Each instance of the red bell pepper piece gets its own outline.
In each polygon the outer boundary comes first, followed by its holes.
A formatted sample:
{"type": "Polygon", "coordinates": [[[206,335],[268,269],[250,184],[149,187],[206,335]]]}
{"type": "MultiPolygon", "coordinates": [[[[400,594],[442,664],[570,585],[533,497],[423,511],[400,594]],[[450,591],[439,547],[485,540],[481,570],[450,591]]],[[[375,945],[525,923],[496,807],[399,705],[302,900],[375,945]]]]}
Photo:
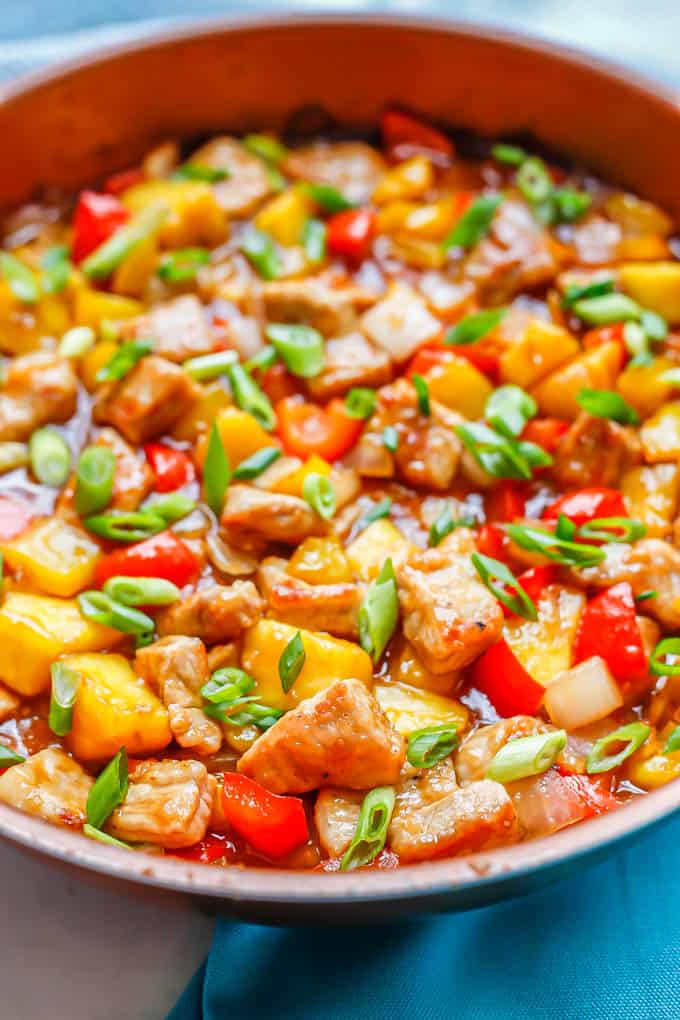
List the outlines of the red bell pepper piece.
{"type": "Polygon", "coordinates": [[[615,679],[622,684],[630,683],[640,679],[647,674],[647,659],[636,615],[636,606],[631,585],[627,582],[621,582],[598,594],[588,602],[580,618],[574,649],[575,662],[580,662],[593,656],[600,656],[606,661],[615,679]]]}
{"type": "Polygon", "coordinates": [[[37,514],[28,503],[5,496],[0,496],[0,541],[9,541],[22,532],[37,514]]]}
{"type": "Polygon", "coordinates": [[[301,397],[288,397],[278,403],[276,407],[278,430],[286,450],[290,454],[304,458],[314,453],[329,461],[339,459],[355,445],[364,427],[364,420],[353,418],[347,413],[344,400],[334,399],[324,408],[312,403],[305,402],[301,397]]]}
{"type": "MultiPolygon", "coordinates": [[[[542,591],[548,586],[557,580],[557,571],[555,566],[551,564],[531,568],[521,574],[517,577],[517,581],[522,588],[532,601],[536,603],[542,591]]],[[[506,606],[502,605],[503,610],[506,617],[512,617],[516,615],[506,606]]],[[[512,590],[508,590],[509,595],[513,594],[512,590]]]]}
{"type": "Polygon", "coordinates": [[[384,145],[391,157],[402,160],[416,154],[428,155],[435,161],[447,165],[455,156],[454,144],[446,135],[415,117],[397,110],[388,110],[381,117],[381,128],[384,145]]]}
{"type": "Polygon", "coordinates": [[[259,382],[260,387],[265,393],[274,405],[287,397],[294,396],[298,391],[293,377],[286,369],[283,364],[277,363],[262,373],[259,382]]]}
{"type": "Polygon", "coordinates": [[[590,487],[570,493],[558,499],[547,507],[543,513],[543,519],[547,521],[557,521],[560,515],[564,515],[578,527],[592,520],[614,516],[627,517],[628,513],[625,506],[622,494],[618,490],[602,487],[590,487]]]}
{"type": "Polygon", "coordinates": [[[486,337],[476,343],[468,345],[451,345],[444,342],[445,332],[440,337],[432,341],[428,341],[413,357],[407,369],[408,376],[414,373],[424,375],[434,367],[451,361],[455,357],[463,358],[468,361],[483,374],[487,376],[493,381],[497,381],[499,374],[499,349],[496,340],[491,336],[486,337]]]}
{"type": "Polygon", "coordinates": [[[501,640],[486,650],[475,663],[472,672],[472,685],[484,693],[489,699],[498,713],[504,717],[520,714],[534,715],[538,711],[544,695],[544,688],[531,677],[518,660],[505,640],[501,640]]]}
{"type": "Polygon", "coordinates": [[[145,444],[144,451],[147,459],[156,477],[155,486],[156,491],[163,493],[173,491],[195,480],[195,469],[191,457],[186,453],[159,442],[145,444]]]}
{"type": "Polygon", "coordinates": [[[184,860],[209,864],[226,856],[234,856],[236,852],[236,847],[231,839],[223,834],[207,833],[203,839],[189,847],[172,850],[172,856],[180,858],[184,860]]]}
{"type": "Polygon", "coordinates": [[[565,787],[565,791],[578,799],[583,809],[582,819],[597,816],[619,807],[622,803],[603,786],[601,782],[585,775],[568,772],[559,765],[556,766],[562,777],[565,787]]]}
{"type": "Polygon", "coordinates": [[[165,531],[148,539],[125,548],[118,549],[99,560],[96,567],[96,582],[100,586],[111,577],[119,575],[139,577],[155,577],[168,580],[181,588],[197,580],[200,572],[200,561],[190,548],[170,531],[165,531]]]}
{"type": "Polygon", "coordinates": [[[130,212],[115,196],[91,191],[82,191],[79,197],[74,216],[72,254],[73,261],[78,263],[102,244],[121,226],[130,218],[130,212]]]}
{"type": "Polygon", "coordinates": [[[569,428],[569,422],[560,419],[550,418],[537,418],[528,422],[521,435],[521,439],[534,443],[550,454],[554,453],[559,445],[560,441],[569,428]]]}
{"type": "Polygon", "coordinates": [[[354,262],[359,262],[367,255],[376,229],[376,214],[372,209],[366,208],[342,211],[330,217],[327,223],[327,244],[328,250],[331,254],[343,256],[354,262]]]}
{"type": "Polygon", "coordinates": [[[502,529],[493,524],[486,524],[481,527],[476,539],[477,550],[482,554],[498,560],[505,561],[508,553],[508,541],[507,537],[502,529]]]}
{"type": "Polygon", "coordinates": [[[278,858],[285,856],[306,842],[309,837],[308,826],[303,801],[296,797],[275,795],[255,781],[246,776],[234,773],[225,773],[221,794],[223,814],[236,833],[246,840],[258,852],[270,857],[278,858]]]}
{"type": "Polygon", "coordinates": [[[487,497],[486,504],[486,517],[491,522],[511,522],[524,516],[527,496],[526,485],[520,482],[508,481],[501,481],[493,487],[487,497]]]}
{"type": "Polygon", "coordinates": [[[620,346],[623,359],[629,358],[629,352],[624,339],[624,332],[625,324],[621,322],[587,331],[582,338],[582,342],[585,349],[591,349],[599,346],[605,343],[614,341],[620,346]]]}
{"type": "Polygon", "coordinates": [[[107,193],[112,195],[117,196],[132,187],[146,179],[146,175],[141,167],[134,167],[116,173],[107,178],[104,184],[104,188],[107,193]]]}

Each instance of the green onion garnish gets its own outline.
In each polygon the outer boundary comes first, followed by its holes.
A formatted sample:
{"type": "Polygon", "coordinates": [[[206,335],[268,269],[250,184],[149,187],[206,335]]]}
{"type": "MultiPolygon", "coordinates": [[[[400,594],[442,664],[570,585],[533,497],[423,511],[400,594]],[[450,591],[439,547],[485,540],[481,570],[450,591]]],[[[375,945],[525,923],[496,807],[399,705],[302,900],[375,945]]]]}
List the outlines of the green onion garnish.
{"type": "Polygon", "coordinates": [[[416,392],[418,405],[420,413],[426,417],[430,416],[431,410],[428,385],[425,379],[417,373],[413,373],[411,379],[416,392]]]}
{"type": "Polygon", "coordinates": [[[106,508],[112,499],[116,466],[116,459],[112,449],[102,445],[90,445],[82,452],[77,462],[74,501],[75,508],[80,517],[93,514],[106,508]]]}
{"type": "Polygon", "coordinates": [[[88,795],[86,810],[87,822],[94,828],[99,830],[117,806],[124,800],[128,790],[128,761],[125,747],[121,747],[119,751],[98,776],[88,795]]]}
{"type": "Polygon", "coordinates": [[[108,579],[103,586],[103,592],[116,602],[126,606],[153,606],[170,604],[178,600],[181,596],[180,589],[174,584],[166,579],[154,577],[140,577],[117,575],[108,579]]]}
{"type": "Polygon", "coordinates": [[[253,725],[264,731],[270,728],[284,714],[282,710],[247,699],[243,699],[243,706],[234,711],[232,706],[219,705],[208,703],[202,707],[205,714],[221,722],[234,727],[241,727],[253,725]]]}
{"type": "Polygon", "coordinates": [[[278,670],[282,689],[285,694],[289,692],[303,668],[305,661],[306,655],[299,629],[292,639],[288,642],[279,659],[278,670]]]}
{"type": "Polygon", "coordinates": [[[399,434],[394,426],[386,426],[383,430],[382,437],[383,445],[389,452],[393,454],[397,451],[399,444],[399,434]]]}
{"type": "Polygon", "coordinates": [[[466,448],[485,471],[493,477],[522,480],[531,480],[533,467],[548,466],[552,463],[552,458],[540,447],[530,442],[514,440],[499,433],[483,423],[468,422],[454,428],[463,442],[466,448]]]}
{"type": "Polygon", "coordinates": [[[277,447],[267,447],[259,450],[241,462],[235,469],[232,476],[236,480],[251,480],[257,477],[261,474],[272,464],[281,457],[281,450],[277,447]]]}
{"type": "Polygon", "coordinates": [[[462,319],[447,332],[444,340],[444,344],[460,346],[473,344],[481,339],[498,326],[507,314],[507,308],[500,308],[488,309],[469,314],[462,319]]]}
{"type": "Polygon", "coordinates": [[[153,632],[155,626],[153,619],[144,613],[116,601],[103,591],[92,590],[83,592],[77,597],[80,612],[85,618],[102,625],[126,634],[142,634],[153,632]]]}
{"type": "Polygon", "coordinates": [[[236,667],[224,667],[213,672],[210,678],[201,688],[201,696],[206,700],[214,704],[234,704],[256,686],[254,679],[244,671],[236,667]]]}
{"type": "Polygon", "coordinates": [[[634,596],[634,601],[639,602],[646,601],[650,599],[658,597],[658,591],[654,590],[648,590],[643,592],[638,595],[634,596]]]}
{"type": "Polygon", "coordinates": [[[484,417],[495,430],[511,439],[521,434],[528,421],[537,414],[538,407],[535,400],[518,386],[510,384],[497,388],[488,399],[485,408],[484,417]]]}
{"type": "Polygon", "coordinates": [[[544,773],[554,764],[567,742],[567,734],[565,730],[558,730],[508,741],[495,755],[488,766],[486,777],[501,783],[507,783],[544,773]]]}
{"type": "Polygon", "coordinates": [[[527,620],[537,620],[537,613],[535,604],[524,590],[508,567],[504,563],[478,553],[473,553],[470,558],[483,583],[494,596],[508,609],[513,613],[527,620]],[[514,595],[509,594],[508,587],[515,591],[514,595]]]}
{"type": "Polygon", "coordinates": [[[575,302],[586,299],[597,298],[614,292],[614,282],[613,278],[606,278],[583,285],[572,285],[566,288],[562,301],[563,307],[569,307],[573,306],[575,302]]]}
{"type": "Polygon", "coordinates": [[[42,484],[57,488],[62,486],[66,481],[69,475],[71,467],[71,454],[69,446],[61,434],[50,426],[33,431],[29,441],[29,457],[31,469],[34,475],[42,484]]]}
{"type": "Polygon", "coordinates": [[[624,517],[597,518],[585,523],[578,528],[577,537],[608,543],[629,543],[643,537],[646,533],[646,526],[639,521],[624,517]]]}
{"type": "Polygon", "coordinates": [[[452,724],[440,724],[415,731],[410,734],[408,740],[407,759],[410,764],[417,768],[430,768],[449,755],[458,744],[457,727],[452,724]]]}
{"type": "Polygon", "coordinates": [[[378,662],[396,628],[399,610],[397,588],[392,561],[388,558],[385,562],[377,578],[366,591],[359,613],[359,635],[361,647],[372,657],[374,663],[378,662]]]}
{"type": "Polygon", "coordinates": [[[443,250],[448,250],[453,247],[458,247],[468,250],[475,246],[487,233],[497,209],[503,200],[501,195],[489,195],[476,198],[461,217],[442,243],[443,250]]]}
{"type": "Polygon", "coordinates": [[[40,260],[40,266],[42,271],[41,286],[44,293],[55,294],[62,292],[69,282],[72,268],[69,249],[66,245],[55,245],[47,249],[43,254],[40,260]]]}
{"type": "Polygon", "coordinates": [[[249,134],[243,138],[243,147],[252,154],[257,156],[264,161],[276,165],[285,159],[288,154],[288,149],[277,139],[271,135],[263,134],[249,134]]]}
{"type": "Polygon", "coordinates": [[[76,326],[64,333],[57,348],[58,355],[65,358],[76,358],[80,357],[89,351],[94,345],[96,341],[96,335],[94,330],[88,326],[76,326]]]}
{"type": "Polygon", "coordinates": [[[387,834],[395,803],[395,790],[390,787],[380,787],[370,791],[363,800],[354,836],[341,861],[341,870],[346,871],[367,865],[383,850],[386,840],[387,834]]]}
{"type": "Polygon", "coordinates": [[[593,566],[603,561],[606,555],[605,551],[598,546],[594,546],[561,539],[555,534],[545,530],[517,524],[507,524],[506,532],[512,541],[522,548],[532,552],[538,552],[554,562],[564,565],[582,568],[593,566]]]}
{"type": "Polygon", "coordinates": [[[589,193],[570,188],[557,188],[553,190],[551,198],[556,222],[561,223],[571,223],[577,221],[585,214],[592,204],[592,197],[589,193]]]}
{"type": "Polygon", "coordinates": [[[574,301],[571,306],[576,315],[589,325],[603,326],[626,321],[639,319],[641,312],[640,306],[630,298],[622,293],[612,292],[597,297],[585,298],[574,301]]]}
{"type": "Polygon", "coordinates": [[[385,497],[371,507],[359,520],[356,526],[357,533],[364,530],[367,526],[375,521],[389,516],[392,505],[392,501],[390,497],[385,497]]]}
{"type": "Polygon", "coordinates": [[[189,247],[164,254],[157,269],[157,274],[163,281],[171,283],[181,283],[194,280],[201,268],[210,263],[210,251],[201,247],[189,247]]]}
{"type": "Polygon", "coordinates": [[[655,312],[647,309],[642,309],[640,317],[640,323],[645,333],[651,341],[661,342],[667,338],[669,331],[668,323],[662,316],[655,312]]]}
{"type": "Polygon", "coordinates": [[[200,381],[209,381],[217,378],[226,373],[227,367],[237,362],[239,357],[234,350],[226,350],[204,355],[196,356],[184,362],[182,366],[183,370],[195,380],[200,381]]]}
{"type": "Polygon", "coordinates": [[[429,529],[428,540],[430,546],[435,547],[439,545],[444,538],[454,530],[456,526],[456,522],[453,516],[450,505],[447,503],[429,529]]]}
{"type": "Polygon", "coordinates": [[[371,417],[375,409],[377,399],[375,390],[364,387],[357,387],[351,389],[346,396],[345,401],[345,407],[347,414],[354,418],[366,420],[371,417]]]}
{"type": "Polygon", "coordinates": [[[178,521],[194,511],[197,503],[192,499],[178,492],[174,492],[167,495],[151,497],[140,507],[141,511],[149,512],[160,517],[168,524],[178,521]]]}
{"type": "Polygon", "coordinates": [[[160,515],[147,511],[119,511],[106,514],[89,516],[83,520],[88,530],[102,538],[109,539],[114,541],[132,543],[144,540],[164,530],[167,522],[160,515]]]}
{"type": "Polygon", "coordinates": [[[262,348],[251,358],[246,361],[243,366],[247,372],[251,373],[256,372],[264,372],[275,365],[279,359],[276,350],[270,344],[262,348]]]}
{"type": "Polygon", "coordinates": [[[637,367],[648,365],[653,359],[650,340],[645,331],[639,323],[633,321],[629,321],[624,324],[623,333],[623,337],[626,348],[632,356],[630,363],[630,367],[637,367]]]}
{"type": "Polygon", "coordinates": [[[160,202],[148,205],[127,222],[121,226],[101,245],[82,262],[81,269],[89,279],[99,280],[106,279],[120,265],[136,246],[157,232],[167,217],[169,210],[165,203],[160,202]]]}
{"type": "Polygon", "coordinates": [[[350,201],[336,188],[328,184],[307,182],[304,187],[307,192],[313,200],[318,205],[325,211],[331,213],[335,213],[351,209],[356,206],[350,201]]]}
{"type": "Polygon", "coordinates": [[[0,769],[5,769],[17,764],[20,764],[26,760],[25,756],[0,743],[0,769]]]}
{"type": "Polygon", "coordinates": [[[671,732],[664,747],[664,753],[672,753],[680,750],[680,724],[671,732]]]}
{"type": "Polygon", "coordinates": [[[73,709],[78,691],[82,678],[78,672],[70,668],[64,662],[56,661],[51,665],[51,693],[48,720],[48,724],[53,733],[59,736],[65,736],[72,730],[73,709]]]}
{"type": "Polygon", "coordinates": [[[206,501],[208,505],[219,518],[223,508],[226,492],[231,479],[231,469],[227,452],[224,447],[218,426],[214,421],[211,430],[205,459],[203,467],[203,488],[206,501]]]}
{"type": "Polygon", "coordinates": [[[307,325],[271,324],[265,327],[265,335],[274,347],[277,353],[290,373],[301,378],[312,378],[320,374],[323,369],[325,360],[323,336],[315,329],[307,325]]]}
{"type": "Polygon", "coordinates": [[[82,830],[83,834],[87,837],[103,844],[128,850],[132,849],[130,845],[111,836],[86,822],[82,830]]]}
{"type": "Polygon", "coordinates": [[[577,526],[567,517],[563,514],[560,513],[556,524],[555,533],[556,537],[562,540],[568,541],[572,541],[577,531],[577,526]]]}
{"type": "Polygon", "coordinates": [[[549,198],[553,190],[553,182],[545,163],[539,157],[531,157],[523,161],[516,174],[516,184],[525,199],[532,204],[538,204],[549,198]]]}
{"type": "Polygon", "coordinates": [[[153,349],[153,341],[149,339],[139,339],[122,344],[109,361],[96,373],[96,382],[106,382],[122,380],[140,360],[151,353],[153,349]]]}
{"type": "Polygon", "coordinates": [[[252,415],[266,431],[272,431],[276,425],[276,417],[269,399],[252,378],[244,366],[240,364],[234,364],[227,367],[227,374],[234,398],[239,408],[246,411],[252,415]]]}
{"type": "Polygon", "coordinates": [[[273,240],[269,235],[253,226],[249,226],[244,233],[241,242],[240,249],[254,267],[265,280],[275,280],[279,275],[282,268],[280,259],[273,240]]]}
{"type": "Polygon", "coordinates": [[[313,471],[305,477],[302,490],[303,497],[310,506],[324,519],[329,520],[334,516],[337,506],[335,492],[330,481],[327,477],[313,471]]]}
{"type": "Polygon", "coordinates": [[[592,416],[615,421],[621,424],[633,425],[639,423],[639,416],[632,406],[616,391],[604,390],[598,390],[585,388],[580,390],[576,397],[577,402],[582,409],[592,416]]]}
{"type": "Polygon", "coordinates": [[[492,157],[497,161],[510,166],[519,167],[528,157],[526,151],[520,147],[505,143],[498,143],[492,147],[491,152],[492,157]]]}
{"type": "Polygon", "coordinates": [[[175,170],[171,176],[175,180],[186,180],[204,182],[210,184],[218,183],[229,178],[230,174],[225,168],[218,168],[196,163],[188,162],[175,170]]]}
{"type": "Polygon", "coordinates": [[[14,296],[26,304],[34,304],[38,301],[39,295],[38,283],[32,271],[16,257],[6,252],[0,252],[0,276],[4,278],[14,296]]]}
{"type": "Polygon", "coordinates": [[[302,238],[302,242],[307,260],[311,263],[319,263],[326,257],[327,235],[327,228],[324,222],[318,219],[312,217],[307,220],[303,229],[302,238]]]}
{"type": "Polygon", "coordinates": [[[586,762],[586,770],[588,774],[597,774],[615,769],[640,747],[650,734],[650,726],[640,722],[634,722],[623,726],[596,741],[589,753],[586,762]],[[608,748],[621,743],[625,743],[624,748],[616,753],[608,754],[608,748]]]}
{"type": "Polygon", "coordinates": [[[666,656],[671,656],[676,657],[680,656],[680,638],[674,637],[662,639],[656,646],[653,651],[649,661],[649,669],[652,674],[658,676],[671,676],[680,675],[680,662],[668,663],[664,661],[666,656]]]}

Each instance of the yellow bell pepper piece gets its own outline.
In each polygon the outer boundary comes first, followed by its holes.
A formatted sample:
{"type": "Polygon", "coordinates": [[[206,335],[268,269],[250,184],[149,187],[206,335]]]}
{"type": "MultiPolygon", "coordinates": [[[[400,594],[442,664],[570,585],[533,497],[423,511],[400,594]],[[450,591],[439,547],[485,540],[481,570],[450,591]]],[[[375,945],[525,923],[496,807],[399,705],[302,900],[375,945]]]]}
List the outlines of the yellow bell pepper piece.
{"type": "Polygon", "coordinates": [[[420,690],[403,683],[379,683],[374,686],[374,695],[393,726],[402,736],[407,736],[417,730],[437,725],[448,724],[455,726],[460,734],[467,726],[469,717],[467,709],[457,700],[427,691],[420,690]]]}
{"type": "Polygon", "coordinates": [[[77,325],[87,325],[96,329],[103,319],[117,321],[136,317],[142,313],[143,307],[140,302],[131,298],[90,289],[85,287],[77,291],[75,299],[74,320],[77,325]]]}
{"type": "Polygon", "coordinates": [[[297,628],[274,620],[263,619],[245,633],[241,660],[243,669],[256,680],[252,693],[257,694],[263,703],[282,709],[289,709],[329,686],[338,679],[358,679],[370,687],[373,673],[370,657],[355,643],[332,637],[326,633],[299,630],[306,657],[303,667],[291,690],[286,694],[282,689],[278,671],[278,663],[285,648],[297,632],[297,628]]]}
{"type": "Polygon", "coordinates": [[[505,621],[503,636],[520,663],[536,681],[546,686],[560,673],[569,669],[572,664],[572,650],[581,613],[585,605],[585,595],[575,590],[554,586],[550,586],[541,593],[536,606],[538,619],[534,621],[511,617],[505,621]]]}
{"type": "Polygon", "coordinates": [[[453,358],[432,367],[426,376],[431,397],[452,410],[461,413],[465,418],[474,419],[483,417],[486,402],[493,391],[493,386],[481,372],[465,358],[454,356],[453,358]]]}
{"type": "Polygon", "coordinates": [[[376,224],[379,233],[392,233],[403,228],[410,214],[420,209],[420,205],[414,202],[407,202],[403,200],[396,200],[386,204],[377,211],[377,217],[376,224]]]}
{"type": "Polygon", "coordinates": [[[322,538],[311,537],[304,540],[296,550],[289,562],[286,572],[310,584],[326,584],[347,583],[353,581],[353,574],[346,554],[338,539],[334,537],[322,538]]]}
{"type": "Polygon", "coordinates": [[[434,202],[420,205],[408,212],[403,221],[403,228],[408,234],[425,240],[440,241],[449,233],[454,224],[457,214],[455,201],[451,196],[434,202]]]}
{"type": "Polygon", "coordinates": [[[194,442],[200,436],[209,432],[213,422],[222,410],[232,405],[231,397],[228,391],[220,381],[205,385],[201,394],[188,411],[177,423],[172,430],[172,434],[177,440],[194,442]]]}
{"type": "Polygon", "coordinates": [[[537,384],[547,375],[578,354],[580,350],[577,340],[566,330],[554,324],[537,319],[533,319],[529,322],[518,340],[512,343],[500,358],[500,374],[503,382],[516,385],[526,389],[537,384]]]}
{"type": "Polygon", "coordinates": [[[410,199],[419,197],[432,187],[434,179],[434,170],[431,162],[426,156],[418,155],[410,158],[388,170],[379,181],[374,190],[372,198],[375,203],[380,205],[398,199],[410,199]]]}
{"type": "Polygon", "coordinates": [[[629,263],[622,266],[619,271],[619,282],[625,292],[644,307],[656,312],[673,325],[680,324],[680,263],[668,261],[661,261],[653,263],[629,263]]]}
{"type": "Polygon", "coordinates": [[[0,336],[3,352],[10,354],[22,354],[35,349],[39,346],[41,331],[35,309],[17,299],[5,281],[0,279],[0,336]]]}
{"type": "Polygon", "coordinates": [[[655,463],[674,460],[680,457],[680,402],[670,402],[661,406],[656,413],[646,420],[640,429],[639,434],[646,460],[651,463],[655,463]]]}
{"type": "Polygon", "coordinates": [[[39,694],[50,686],[50,665],[59,656],[66,653],[104,650],[118,643],[124,636],[119,632],[89,621],[82,616],[75,600],[67,600],[15,591],[8,591],[0,609],[0,680],[19,693],[28,696],[39,694]]]}
{"type": "Polygon", "coordinates": [[[37,521],[15,538],[0,547],[7,562],[12,569],[25,575],[31,583],[46,594],[67,597],[75,594],[89,585],[93,581],[96,564],[101,554],[100,548],[87,533],[57,517],[52,517],[37,521]]]}
{"type": "Polygon", "coordinates": [[[126,191],[122,197],[123,203],[133,212],[138,212],[150,204],[163,201],[169,208],[170,212],[159,232],[159,239],[163,247],[183,247],[193,245],[215,246],[223,242],[229,233],[226,215],[219,205],[211,187],[205,182],[173,180],[155,180],[141,183],[126,191]]]}
{"type": "Polygon", "coordinates": [[[664,373],[676,367],[675,363],[664,357],[656,357],[647,365],[632,366],[628,365],[620,374],[617,381],[617,389],[626,400],[638,413],[640,417],[645,418],[653,413],[659,406],[667,401],[673,391],[673,385],[663,380],[664,373]]]}
{"type": "Polygon", "coordinates": [[[131,756],[148,754],[166,747],[172,739],[167,710],[157,696],[146,687],[143,680],[136,676],[128,660],[121,655],[111,654],[76,654],[63,657],[61,661],[81,676],[73,711],[72,727],[68,739],[69,747],[77,758],[90,761],[110,759],[123,745],[131,756]]]}
{"type": "Polygon", "coordinates": [[[414,548],[405,536],[389,520],[380,519],[369,524],[354,540],[346,550],[349,561],[356,575],[363,581],[370,581],[377,577],[386,559],[390,556],[394,566],[405,561],[414,548]]]}
{"type": "Polygon", "coordinates": [[[680,751],[663,754],[656,754],[642,760],[631,760],[627,773],[629,780],[637,786],[643,789],[650,790],[656,789],[675,779],[680,778],[680,751]]]}
{"type": "Polygon", "coordinates": [[[117,294],[140,299],[144,294],[146,288],[156,271],[158,263],[158,243],[155,235],[148,237],[136,245],[114,272],[111,283],[112,290],[117,294]]]}
{"type": "Polygon", "coordinates": [[[63,297],[56,295],[42,295],[37,307],[39,327],[42,334],[56,337],[60,336],[69,329],[72,323],[71,315],[63,297]]]}
{"type": "Polygon", "coordinates": [[[305,480],[310,474],[319,474],[325,477],[330,476],[332,468],[330,464],[318,455],[312,454],[306,462],[287,475],[277,480],[272,487],[272,491],[293,496],[302,497],[303,488],[305,480]]]}
{"type": "Polygon", "coordinates": [[[270,235],[280,244],[284,246],[292,246],[300,243],[302,232],[306,222],[313,214],[314,206],[310,196],[299,186],[294,186],[267,202],[257,215],[255,221],[256,226],[270,235]]]}
{"type": "MultiPolygon", "coordinates": [[[[215,421],[232,469],[259,450],[276,444],[271,435],[265,431],[252,415],[233,406],[228,406],[219,412],[215,421]]],[[[207,436],[199,440],[196,451],[197,460],[202,464],[206,454],[208,440],[207,436]]]]}
{"type": "Polygon", "coordinates": [[[646,526],[648,537],[662,538],[668,535],[677,512],[680,469],[676,463],[662,463],[654,465],[634,467],[623,475],[620,485],[628,511],[631,517],[640,521],[646,526]]]}
{"type": "Polygon", "coordinates": [[[112,340],[105,340],[99,342],[81,358],[79,369],[81,378],[88,391],[92,392],[100,385],[97,381],[97,374],[111,359],[118,349],[118,344],[112,340]]]}
{"type": "Polygon", "coordinates": [[[396,255],[409,265],[417,268],[428,269],[439,269],[445,264],[447,256],[441,244],[402,233],[396,236],[393,241],[393,248],[396,255]]]}
{"type": "Polygon", "coordinates": [[[608,342],[586,351],[550,375],[532,390],[532,394],[537,402],[542,413],[548,416],[573,420],[577,417],[581,410],[576,398],[581,389],[585,388],[610,390],[614,388],[622,357],[620,346],[615,342],[608,342]]]}

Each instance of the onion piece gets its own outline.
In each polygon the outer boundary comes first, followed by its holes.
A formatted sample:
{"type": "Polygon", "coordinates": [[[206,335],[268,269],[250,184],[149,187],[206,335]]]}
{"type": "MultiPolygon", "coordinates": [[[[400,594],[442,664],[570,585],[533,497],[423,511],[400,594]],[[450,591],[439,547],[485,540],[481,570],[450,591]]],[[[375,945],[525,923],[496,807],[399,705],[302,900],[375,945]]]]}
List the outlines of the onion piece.
{"type": "Polygon", "coordinates": [[[623,697],[604,660],[598,656],[594,656],[558,675],[546,690],[544,705],[553,723],[559,727],[572,730],[585,726],[604,718],[623,705],[623,697]]]}

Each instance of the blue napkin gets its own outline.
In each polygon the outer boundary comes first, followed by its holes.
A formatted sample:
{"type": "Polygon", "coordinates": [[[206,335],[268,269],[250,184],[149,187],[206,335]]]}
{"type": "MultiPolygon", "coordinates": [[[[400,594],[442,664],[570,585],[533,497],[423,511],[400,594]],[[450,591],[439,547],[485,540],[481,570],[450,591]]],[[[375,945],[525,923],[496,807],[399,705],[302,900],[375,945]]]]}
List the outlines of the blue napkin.
{"type": "Polygon", "coordinates": [[[673,820],[632,848],[537,893],[467,913],[441,916],[413,922],[353,929],[270,929],[226,920],[219,922],[210,954],[167,1020],[398,1020],[537,1020],[680,1020],[680,820],[673,820]]]}

